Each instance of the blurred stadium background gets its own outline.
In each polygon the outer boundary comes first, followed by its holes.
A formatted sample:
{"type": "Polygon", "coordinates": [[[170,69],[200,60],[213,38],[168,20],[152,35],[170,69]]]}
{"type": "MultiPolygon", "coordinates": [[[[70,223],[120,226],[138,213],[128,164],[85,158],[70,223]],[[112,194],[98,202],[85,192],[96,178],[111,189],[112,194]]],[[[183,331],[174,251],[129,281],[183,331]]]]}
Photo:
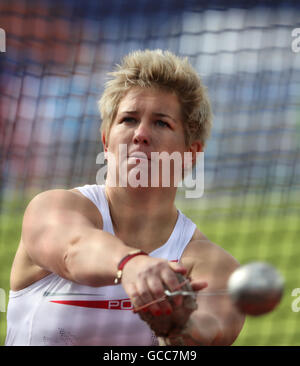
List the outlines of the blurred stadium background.
{"type": "MultiPolygon", "coordinates": [[[[106,73],[128,52],[137,49],[168,49],[182,56],[188,56],[208,88],[214,111],[214,128],[205,153],[205,190],[203,198],[188,200],[178,195],[178,206],[197,223],[201,230],[213,241],[227,250],[242,263],[254,260],[263,260],[275,265],[285,278],[286,286],[283,301],[273,313],[257,318],[249,318],[235,345],[300,345],[300,308],[291,305],[297,299],[291,295],[294,288],[300,288],[299,262],[300,258],[300,193],[299,189],[300,109],[300,54],[292,50],[292,30],[300,27],[300,6],[298,1],[232,1],[228,0],[196,1],[138,0],[132,1],[0,0],[0,27],[6,31],[6,52],[0,53],[0,152],[1,156],[0,217],[0,288],[4,289],[8,302],[10,268],[20,236],[22,217],[27,203],[36,193],[53,188],[69,188],[88,183],[94,185],[98,168],[96,157],[101,150],[99,127],[101,123],[97,109],[97,100],[102,92],[106,73]]],[[[0,313],[0,343],[4,343],[6,328],[5,306],[1,302],[0,313]]]]}

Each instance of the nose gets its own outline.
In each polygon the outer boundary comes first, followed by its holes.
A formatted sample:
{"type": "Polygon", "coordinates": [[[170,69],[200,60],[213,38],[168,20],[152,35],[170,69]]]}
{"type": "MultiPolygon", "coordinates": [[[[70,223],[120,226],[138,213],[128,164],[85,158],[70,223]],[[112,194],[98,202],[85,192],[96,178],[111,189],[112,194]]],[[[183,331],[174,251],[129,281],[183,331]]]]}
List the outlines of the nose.
{"type": "Polygon", "coordinates": [[[133,142],[136,144],[140,144],[138,143],[149,145],[151,141],[151,133],[149,125],[144,121],[141,121],[138,125],[134,133],[134,135],[133,142]]]}

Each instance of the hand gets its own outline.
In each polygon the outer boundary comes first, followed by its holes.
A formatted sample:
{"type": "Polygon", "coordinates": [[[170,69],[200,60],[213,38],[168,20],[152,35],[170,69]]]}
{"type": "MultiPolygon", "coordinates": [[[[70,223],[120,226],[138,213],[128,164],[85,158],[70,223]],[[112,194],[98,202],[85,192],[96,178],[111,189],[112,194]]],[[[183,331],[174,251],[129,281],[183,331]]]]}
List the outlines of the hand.
{"type": "MultiPolygon", "coordinates": [[[[135,307],[139,307],[164,296],[164,291],[166,287],[171,291],[174,291],[179,285],[179,283],[175,272],[178,272],[185,276],[186,270],[181,264],[158,258],[154,258],[149,256],[138,256],[131,259],[124,267],[122,278],[122,284],[125,290],[135,307]]],[[[170,314],[173,310],[171,303],[167,300],[153,304],[146,308],[144,311],[150,311],[154,315],[170,314]]],[[[173,298],[174,304],[173,306],[180,306],[182,302],[182,296],[177,296],[173,298]]],[[[200,283],[195,283],[195,290],[200,283]]]]}

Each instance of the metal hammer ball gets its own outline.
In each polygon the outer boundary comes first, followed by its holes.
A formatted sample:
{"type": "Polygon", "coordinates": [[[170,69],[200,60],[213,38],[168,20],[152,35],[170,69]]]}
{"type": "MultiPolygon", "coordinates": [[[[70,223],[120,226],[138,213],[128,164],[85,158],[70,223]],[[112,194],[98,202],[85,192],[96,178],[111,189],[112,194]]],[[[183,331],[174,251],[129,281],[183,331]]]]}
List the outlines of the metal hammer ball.
{"type": "Polygon", "coordinates": [[[228,291],[234,304],[241,312],[249,315],[258,316],[272,311],[279,303],[283,294],[284,284],[283,278],[274,267],[267,263],[261,262],[253,262],[241,266],[230,275],[228,282],[228,291]]]}

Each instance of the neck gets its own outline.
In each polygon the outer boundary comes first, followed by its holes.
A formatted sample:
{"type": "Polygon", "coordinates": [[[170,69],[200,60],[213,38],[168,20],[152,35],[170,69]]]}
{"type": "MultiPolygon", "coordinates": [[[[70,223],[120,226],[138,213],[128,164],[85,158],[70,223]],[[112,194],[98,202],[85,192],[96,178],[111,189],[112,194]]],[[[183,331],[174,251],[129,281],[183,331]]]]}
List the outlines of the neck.
{"type": "Polygon", "coordinates": [[[172,232],[176,223],[177,217],[177,210],[174,204],[176,189],[164,188],[154,188],[150,189],[140,188],[135,189],[131,188],[109,187],[105,186],[105,191],[109,206],[111,218],[114,228],[115,234],[128,245],[142,249],[149,252],[164,244],[168,239],[172,232]]]}

